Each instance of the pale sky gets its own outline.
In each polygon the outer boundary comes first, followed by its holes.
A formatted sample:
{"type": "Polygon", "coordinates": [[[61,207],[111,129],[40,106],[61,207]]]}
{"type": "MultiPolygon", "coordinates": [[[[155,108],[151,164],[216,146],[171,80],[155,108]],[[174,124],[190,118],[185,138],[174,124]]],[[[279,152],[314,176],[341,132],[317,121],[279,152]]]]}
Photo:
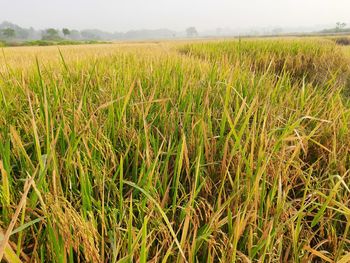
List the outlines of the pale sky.
{"type": "Polygon", "coordinates": [[[52,27],[59,28],[65,27],[78,29],[95,28],[110,31],[125,31],[133,29],[144,29],[167,28],[177,30],[183,30],[189,26],[195,26],[200,30],[214,29],[220,27],[240,28],[274,26],[288,27],[293,26],[311,26],[321,24],[334,24],[338,21],[350,23],[350,0],[0,0],[0,22],[6,20],[24,27],[32,26],[37,29],[52,27]]]}

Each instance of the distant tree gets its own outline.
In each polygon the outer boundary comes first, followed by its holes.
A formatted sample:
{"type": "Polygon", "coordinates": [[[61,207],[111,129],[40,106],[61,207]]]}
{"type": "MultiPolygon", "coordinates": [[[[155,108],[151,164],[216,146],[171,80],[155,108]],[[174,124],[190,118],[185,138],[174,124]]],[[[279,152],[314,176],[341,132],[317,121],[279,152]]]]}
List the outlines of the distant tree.
{"type": "Polygon", "coordinates": [[[71,34],[70,30],[67,28],[63,28],[62,31],[63,35],[66,37],[71,34]]]}
{"type": "Polygon", "coordinates": [[[58,30],[57,30],[53,28],[48,28],[50,29],[45,30],[45,32],[42,38],[44,40],[58,40],[60,39],[58,30]]]}
{"type": "Polygon", "coordinates": [[[272,34],[275,35],[279,35],[283,33],[283,28],[279,27],[276,27],[278,28],[274,28],[272,31],[272,34]]]}
{"type": "Polygon", "coordinates": [[[3,30],[2,29],[2,34],[3,34],[5,38],[10,39],[10,38],[14,38],[16,34],[15,30],[11,28],[7,28],[3,30]]]}
{"type": "Polygon", "coordinates": [[[336,25],[336,30],[339,32],[346,27],[346,23],[337,22],[336,25]]]}
{"type": "Polygon", "coordinates": [[[194,27],[190,27],[186,29],[186,33],[188,37],[194,37],[198,36],[198,32],[196,28],[194,27]]]}
{"type": "Polygon", "coordinates": [[[98,36],[97,32],[96,32],[93,30],[83,30],[85,31],[81,31],[81,35],[83,39],[88,40],[100,40],[100,36],[98,36]]]}
{"type": "Polygon", "coordinates": [[[70,39],[76,40],[80,40],[81,39],[81,35],[79,31],[77,30],[70,30],[70,36],[69,34],[70,39]]]}

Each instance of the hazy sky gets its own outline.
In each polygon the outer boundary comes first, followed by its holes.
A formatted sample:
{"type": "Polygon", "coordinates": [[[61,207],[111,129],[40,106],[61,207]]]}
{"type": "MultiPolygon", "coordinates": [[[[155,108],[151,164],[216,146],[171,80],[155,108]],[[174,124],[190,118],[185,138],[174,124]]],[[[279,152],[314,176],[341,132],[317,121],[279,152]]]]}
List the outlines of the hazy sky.
{"type": "Polygon", "coordinates": [[[240,28],[245,27],[284,26],[311,26],[319,24],[334,24],[338,21],[350,22],[350,0],[0,0],[0,21],[5,20],[13,22],[26,27],[32,26],[38,29],[53,27],[61,28],[66,27],[79,29],[90,28],[96,28],[111,31],[124,31],[132,29],[153,28],[168,28],[178,30],[182,30],[189,26],[195,26],[200,30],[214,29],[220,27],[240,28]]]}

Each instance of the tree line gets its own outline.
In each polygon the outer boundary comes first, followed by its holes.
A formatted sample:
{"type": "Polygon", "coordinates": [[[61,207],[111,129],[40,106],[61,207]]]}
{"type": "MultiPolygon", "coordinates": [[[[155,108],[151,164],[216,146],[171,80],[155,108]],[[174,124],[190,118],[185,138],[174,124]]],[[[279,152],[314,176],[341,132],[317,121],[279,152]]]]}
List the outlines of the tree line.
{"type": "Polygon", "coordinates": [[[36,30],[33,28],[23,28],[9,22],[4,22],[0,24],[0,40],[7,41],[24,41],[35,40],[56,41],[71,40],[75,41],[84,40],[107,40],[130,39],[164,39],[188,37],[191,38],[198,37],[199,33],[195,27],[189,27],[183,32],[178,32],[167,29],[145,30],[132,30],[124,33],[120,32],[109,33],[101,30],[87,29],[82,31],[66,28],[59,29],[51,28],[43,30],[36,30]]]}

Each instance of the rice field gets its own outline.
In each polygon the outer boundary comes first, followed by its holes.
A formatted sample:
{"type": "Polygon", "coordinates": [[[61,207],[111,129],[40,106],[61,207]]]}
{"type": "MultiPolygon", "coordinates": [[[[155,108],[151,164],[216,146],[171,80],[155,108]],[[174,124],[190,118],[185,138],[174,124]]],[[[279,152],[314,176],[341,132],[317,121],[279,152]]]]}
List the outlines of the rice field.
{"type": "Polygon", "coordinates": [[[291,39],[134,43],[76,46],[3,48],[0,57],[0,201],[0,257],[7,262],[278,262],[350,262],[350,48],[337,46],[334,41],[318,38],[291,39]]]}

